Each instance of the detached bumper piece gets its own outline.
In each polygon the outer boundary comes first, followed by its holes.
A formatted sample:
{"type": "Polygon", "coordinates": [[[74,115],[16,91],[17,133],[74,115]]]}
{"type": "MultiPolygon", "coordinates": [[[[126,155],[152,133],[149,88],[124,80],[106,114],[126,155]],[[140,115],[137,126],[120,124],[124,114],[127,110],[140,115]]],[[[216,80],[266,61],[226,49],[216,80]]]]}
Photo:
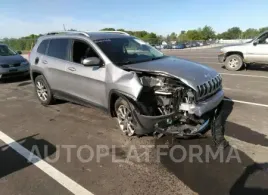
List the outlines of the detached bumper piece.
{"type": "Polygon", "coordinates": [[[225,123],[223,115],[223,111],[222,106],[223,108],[223,102],[222,102],[215,111],[214,117],[212,119],[211,128],[213,141],[214,141],[215,146],[223,148],[225,148],[230,145],[229,144],[225,138],[224,139],[225,127],[225,123]]]}

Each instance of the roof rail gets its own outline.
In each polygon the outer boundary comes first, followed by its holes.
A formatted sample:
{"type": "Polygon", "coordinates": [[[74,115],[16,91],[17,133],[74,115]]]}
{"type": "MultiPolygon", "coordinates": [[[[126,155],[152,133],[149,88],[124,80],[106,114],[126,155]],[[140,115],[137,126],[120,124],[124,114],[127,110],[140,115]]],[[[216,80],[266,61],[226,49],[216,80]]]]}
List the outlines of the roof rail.
{"type": "Polygon", "coordinates": [[[54,32],[50,32],[45,35],[49,35],[62,34],[81,34],[85,36],[89,37],[89,34],[85,31],[58,31],[54,32]]]}
{"type": "Polygon", "coordinates": [[[114,33],[124,34],[129,36],[131,35],[123,31],[98,31],[101,32],[114,33]]]}
{"type": "Polygon", "coordinates": [[[85,36],[89,37],[91,36],[87,33],[94,33],[98,32],[102,33],[100,32],[109,33],[115,33],[122,34],[130,36],[131,35],[123,31],[97,31],[93,32],[87,31],[56,31],[54,32],[50,32],[45,35],[49,35],[64,34],[81,34],[85,36]]]}

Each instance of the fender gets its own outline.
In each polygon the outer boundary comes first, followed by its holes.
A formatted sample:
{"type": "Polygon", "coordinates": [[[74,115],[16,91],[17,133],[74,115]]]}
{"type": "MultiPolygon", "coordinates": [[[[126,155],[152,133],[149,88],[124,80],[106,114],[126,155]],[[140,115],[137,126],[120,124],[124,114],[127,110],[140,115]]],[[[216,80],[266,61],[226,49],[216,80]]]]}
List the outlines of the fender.
{"type": "Polygon", "coordinates": [[[135,101],[136,99],[135,97],[122,91],[115,89],[111,89],[113,90],[110,90],[108,98],[108,112],[112,118],[113,116],[113,106],[115,106],[110,103],[114,101],[112,99],[113,97],[111,96],[115,95],[124,99],[128,102],[131,98],[132,101],[135,101]]]}

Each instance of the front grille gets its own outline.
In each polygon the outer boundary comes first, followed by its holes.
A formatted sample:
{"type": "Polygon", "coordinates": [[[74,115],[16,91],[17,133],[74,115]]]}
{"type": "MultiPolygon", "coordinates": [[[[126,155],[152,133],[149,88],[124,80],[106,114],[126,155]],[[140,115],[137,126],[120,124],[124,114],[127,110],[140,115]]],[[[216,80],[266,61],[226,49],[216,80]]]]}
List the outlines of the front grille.
{"type": "Polygon", "coordinates": [[[222,79],[220,75],[217,75],[216,77],[202,84],[197,86],[198,92],[198,97],[199,101],[201,99],[207,98],[205,97],[211,96],[211,94],[213,94],[217,92],[218,90],[222,88],[222,79]]]}
{"type": "Polygon", "coordinates": [[[0,78],[9,78],[13,77],[24,76],[28,74],[28,71],[24,71],[22,72],[18,72],[10,73],[6,73],[2,74],[2,77],[0,78]]]}
{"type": "Polygon", "coordinates": [[[17,64],[13,64],[13,67],[19,67],[20,65],[20,63],[15,63],[17,64]]]}
{"type": "Polygon", "coordinates": [[[2,64],[1,66],[2,68],[6,68],[19,67],[20,65],[20,63],[17,63],[13,64],[2,64]]]}
{"type": "Polygon", "coordinates": [[[1,67],[4,68],[9,68],[9,65],[7,64],[2,64],[1,67]]]}

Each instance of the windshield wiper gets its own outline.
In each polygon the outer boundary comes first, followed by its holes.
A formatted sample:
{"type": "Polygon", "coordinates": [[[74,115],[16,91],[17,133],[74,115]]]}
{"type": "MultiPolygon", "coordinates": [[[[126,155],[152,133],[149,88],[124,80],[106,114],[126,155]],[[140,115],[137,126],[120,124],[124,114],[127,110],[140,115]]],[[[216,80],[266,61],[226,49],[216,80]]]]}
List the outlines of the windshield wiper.
{"type": "Polygon", "coordinates": [[[159,57],[154,57],[150,59],[152,60],[156,60],[164,58],[166,56],[161,56],[159,57]]]}
{"type": "Polygon", "coordinates": [[[125,65],[134,63],[136,62],[130,61],[126,61],[122,62],[115,62],[115,64],[120,65],[125,65]]]}

